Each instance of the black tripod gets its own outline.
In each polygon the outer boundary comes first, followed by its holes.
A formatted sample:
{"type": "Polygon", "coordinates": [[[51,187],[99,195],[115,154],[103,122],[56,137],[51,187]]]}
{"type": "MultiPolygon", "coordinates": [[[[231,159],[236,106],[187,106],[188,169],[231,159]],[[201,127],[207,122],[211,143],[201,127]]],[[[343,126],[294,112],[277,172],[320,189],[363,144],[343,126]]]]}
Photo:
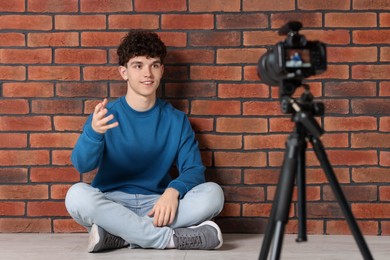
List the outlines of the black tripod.
{"type": "Polygon", "coordinates": [[[364,259],[368,260],[373,258],[356,222],[351,210],[338,182],[319,137],[323,134],[323,130],[314,118],[315,115],[323,115],[323,104],[312,102],[313,97],[309,91],[308,86],[305,86],[305,91],[298,102],[294,99],[287,96],[282,97],[282,110],[286,113],[292,113],[292,119],[295,123],[295,128],[293,133],[289,137],[286,143],[286,148],[284,160],[268,224],[265,232],[259,260],[266,260],[268,256],[272,240],[273,238],[273,245],[271,253],[271,259],[278,259],[280,258],[285,226],[288,221],[288,217],[292,196],[294,184],[294,180],[296,179],[298,190],[298,235],[297,242],[307,241],[306,230],[305,179],[305,154],[307,146],[307,138],[312,145],[315,153],[326,175],[351,231],[364,259]]]}

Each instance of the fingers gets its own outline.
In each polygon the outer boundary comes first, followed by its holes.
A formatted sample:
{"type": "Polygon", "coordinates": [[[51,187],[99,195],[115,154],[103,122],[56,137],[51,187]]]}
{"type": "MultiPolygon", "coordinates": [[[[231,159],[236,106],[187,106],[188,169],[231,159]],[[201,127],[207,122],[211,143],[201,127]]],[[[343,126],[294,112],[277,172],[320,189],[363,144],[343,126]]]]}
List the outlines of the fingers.
{"type": "Polygon", "coordinates": [[[108,130],[118,126],[119,125],[118,121],[113,123],[109,124],[107,123],[112,120],[114,117],[112,114],[106,117],[105,116],[108,112],[108,111],[105,107],[109,101],[105,98],[102,102],[96,105],[94,111],[92,119],[92,127],[96,132],[100,133],[104,133],[108,130]]]}
{"type": "Polygon", "coordinates": [[[154,226],[159,227],[166,226],[172,224],[174,220],[176,214],[176,210],[170,209],[157,209],[157,210],[153,208],[153,210],[147,215],[150,217],[154,217],[153,224],[154,226]]]}

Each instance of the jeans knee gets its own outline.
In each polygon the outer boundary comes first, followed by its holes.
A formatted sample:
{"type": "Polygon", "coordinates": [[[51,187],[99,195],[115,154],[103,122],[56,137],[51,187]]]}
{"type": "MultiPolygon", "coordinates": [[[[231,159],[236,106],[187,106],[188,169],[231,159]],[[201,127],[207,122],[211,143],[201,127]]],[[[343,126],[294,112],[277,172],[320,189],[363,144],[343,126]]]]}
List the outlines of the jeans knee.
{"type": "Polygon", "coordinates": [[[65,199],[65,205],[70,215],[73,216],[82,210],[84,211],[87,210],[93,210],[94,206],[93,205],[93,200],[88,191],[92,187],[85,183],[77,183],[73,185],[72,185],[68,191],[67,192],[65,199]]]}
{"type": "Polygon", "coordinates": [[[224,206],[224,194],[222,188],[217,184],[213,182],[208,182],[202,185],[205,185],[205,189],[207,198],[208,211],[212,211],[214,216],[218,215],[222,210],[224,206]]]}

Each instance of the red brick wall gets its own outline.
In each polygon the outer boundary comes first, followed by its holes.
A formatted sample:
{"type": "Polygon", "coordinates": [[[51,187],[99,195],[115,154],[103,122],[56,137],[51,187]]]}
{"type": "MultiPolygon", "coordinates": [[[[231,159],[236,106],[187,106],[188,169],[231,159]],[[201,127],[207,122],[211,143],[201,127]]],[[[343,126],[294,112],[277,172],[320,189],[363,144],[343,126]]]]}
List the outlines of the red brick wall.
{"type": "MultiPolygon", "coordinates": [[[[126,89],[117,72],[116,46],[130,27],[156,30],[169,47],[165,78],[159,93],[189,115],[200,142],[208,179],[221,183],[225,191],[226,205],[218,221],[225,232],[263,232],[270,209],[284,151],[284,143],[293,126],[279,108],[278,87],[270,87],[259,82],[256,70],[257,59],[266,52],[266,47],[285,38],[277,35],[277,29],[289,20],[300,20],[304,25],[303,33],[310,40],[319,40],[328,44],[329,70],[309,80],[317,100],[326,104],[326,116],[320,120],[327,133],[322,137],[332,164],[364,234],[390,234],[390,40],[390,5],[388,0],[332,0],[328,1],[308,0],[169,0],[134,0],[130,1],[101,0],[0,0],[0,232],[71,232],[84,230],[69,218],[63,200],[68,187],[78,181],[91,181],[93,172],[81,177],[71,166],[69,156],[86,118],[96,103],[105,97],[115,98],[124,94],[126,89]]],[[[313,153],[308,151],[307,171],[308,233],[345,234],[349,231],[313,153]]],[[[296,232],[296,213],[293,207],[287,232],[296,232]]]]}

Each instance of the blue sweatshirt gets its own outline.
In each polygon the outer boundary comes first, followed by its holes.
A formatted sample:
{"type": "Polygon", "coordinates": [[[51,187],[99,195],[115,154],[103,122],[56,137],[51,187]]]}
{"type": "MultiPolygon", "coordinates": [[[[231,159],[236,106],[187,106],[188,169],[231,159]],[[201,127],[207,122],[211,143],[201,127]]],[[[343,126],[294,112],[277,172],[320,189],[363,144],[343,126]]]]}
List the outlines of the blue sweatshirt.
{"type": "Polygon", "coordinates": [[[132,194],[162,194],[168,186],[180,191],[180,199],[193,187],[205,181],[204,172],[205,168],[202,163],[197,141],[189,121],[184,113],[174,108],[165,101],[158,99],[153,108],[144,112],[135,111],[127,103],[124,96],[110,103],[106,107],[109,111],[107,115],[114,114],[114,119],[111,123],[115,121],[119,122],[119,126],[111,129],[104,134],[97,133],[92,128],[92,115],[87,119],[82,132],[73,150],[71,158],[73,164],[80,173],[90,172],[98,167],[98,171],[91,185],[104,192],[117,190],[132,194]],[[175,163],[180,175],[172,181],[169,171],[175,163]]]}

